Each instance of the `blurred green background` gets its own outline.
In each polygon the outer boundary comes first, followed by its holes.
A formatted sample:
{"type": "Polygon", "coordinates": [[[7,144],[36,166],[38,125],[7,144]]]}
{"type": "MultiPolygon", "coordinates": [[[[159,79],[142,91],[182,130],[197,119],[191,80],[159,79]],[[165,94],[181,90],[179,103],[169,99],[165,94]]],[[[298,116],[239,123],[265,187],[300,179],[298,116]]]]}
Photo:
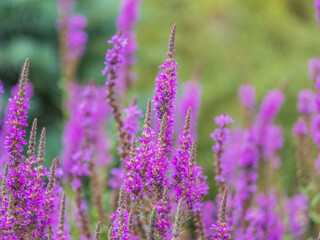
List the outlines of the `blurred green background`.
{"type": "MultiPolygon", "coordinates": [[[[286,101],[277,120],[285,129],[285,147],[281,153],[283,161],[281,169],[283,186],[290,195],[293,191],[292,184],[295,180],[294,140],[291,136],[291,128],[297,117],[296,100],[299,89],[311,86],[307,78],[307,62],[309,58],[320,55],[320,36],[314,16],[313,1],[289,0],[270,0],[266,1],[248,0],[169,0],[147,1],[142,2],[141,18],[137,28],[137,37],[139,45],[137,65],[135,69],[139,77],[126,99],[128,103],[136,94],[139,98],[139,106],[145,110],[146,100],[152,97],[155,77],[159,66],[164,60],[171,26],[177,22],[177,48],[176,57],[181,67],[179,71],[179,83],[189,80],[195,64],[200,60],[205,61],[201,81],[203,87],[202,104],[199,122],[199,148],[198,160],[209,176],[210,185],[213,185],[211,141],[209,134],[215,127],[213,117],[224,111],[233,117],[237,124],[241,124],[241,113],[237,100],[237,86],[249,80],[256,88],[259,103],[267,90],[278,87],[285,78],[291,80],[285,91],[286,101]]],[[[61,150],[61,136],[63,125],[61,109],[61,96],[59,56],[57,33],[55,27],[57,17],[56,0],[0,0],[0,77],[5,85],[6,93],[2,99],[6,100],[9,96],[9,88],[17,82],[20,69],[26,57],[30,57],[30,78],[36,91],[32,99],[29,120],[37,116],[41,126],[47,126],[47,159],[52,160],[61,150]]],[[[83,14],[88,18],[89,24],[86,29],[89,36],[88,49],[79,67],[78,78],[84,82],[93,76],[101,85],[104,79],[101,75],[105,53],[108,46],[106,42],[115,32],[115,22],[118,12],[120,1],[108,0],[78,0],[75,12],[83,14]]]]}

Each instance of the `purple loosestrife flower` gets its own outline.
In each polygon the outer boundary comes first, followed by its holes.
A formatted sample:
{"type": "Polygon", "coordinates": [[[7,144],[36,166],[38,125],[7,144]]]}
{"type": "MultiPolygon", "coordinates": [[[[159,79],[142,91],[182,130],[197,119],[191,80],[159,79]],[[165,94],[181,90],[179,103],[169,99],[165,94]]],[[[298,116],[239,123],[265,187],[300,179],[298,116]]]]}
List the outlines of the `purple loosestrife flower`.
{"type": "Polygon", "coordinates": [[[301,90],[298,97],[297,107],[300,114],[304,115],[308,115],[311,113],[312,109],[313,98],[313,94],[311,90],[305,89],[307,90],[301,90]]]}
{"type": "Polygon", "coordinates": [[[213,234],[211,238],[209,239],[214,240],[219,240],[230,239],[230,232],[232,231],[232,227],[229,223],[227,213],[228,215],[227,204],[227,190],[226,188],[223,194],[222,200],[220,204],[219,218],[217,222],[217,224],[213,224],[211,229],[213,230],[213,234]]]}
{"type": "Polygon", "coordinates": [[[145,119],[145,123],[143,127],[142,137],[139,138],[140,146],[136,150],[130,157],[129,161],[126,163],[128,171],[125,184],[127,190],[133,200],[139,200],[146,195],[145,188],[145,183],[148,182],[146,171],[147,172],[150,163],[150,159],[153,159],[154,153],[152,142],[154,134],[151,128],[151,112],[152,110],[151,101],[149,99],[145,119]]]}
{"type": "Polygon", "coordinates": [[[202,87],[200,83],[196,81],[192,80],[191,80],[182,84],[181,90],[182,94],[180,101],[179,100],[178,116],[180,116],[181,122],[181,127],[182,125],[182,120],[187,114],[188,108],[191,107],[193,114],[191,125],[193,126],[191,132],[192,137],[196,139],[197,133],[197,123],[199,112],[201,101],[201,97],[202,87]]]}
{"type": "Polygon", "coordinates": [[[273,167],[277,168],[280,164],[280,159],[277,153],[281,149],[283,144],[282,135],[282,131],[281,127],[273,125],[273,122],[276,116],[279,112],[282,105],[284,101],[284,97],[282,92],[278,90],[270,90],[264,98],[257,116],[256,124],[253,127],[254,135],[256,144],[260,151],[260,156],[264,160],[270,160],[273,167]]]}
{"type": "MultiPolygon", "coordinates": [[[[234,146],[235,153],[233,154],[238,154],[235,159],[238,169],[237,171],[233,173],[234,175],[228,183],[234,187],[236,191],[235,195],[233,199],[233,222],[237,232],[241,230],[241,226],[243,223],[243,218],[247,210],[247,206],[251,203],[252,197],[256,190],[256,182],[258,178],[257,169],[259,161],[259,152],[257,146],[256,148],[255,139],[253,135],[252,130],[244,130],[241,135],[234,135],[237,139],[230,141],[232,142],[236,141],[240,141],[239,145],[229,145],[230,152],[234,146]]],[[[236,155],[229,155],[230,158],[236,155]]],[[[231,163],[232,159],[227,161],[231,163]]]]}
{"type": "Polygon", "coordinates": [[[122,0],[122,3],[118,19],[117,20],[117,30],[122,32],[123,36],[127,39],[127,44],[124,49],[124,59],[123,63],[120,67],[118,82],[117,82],[120,93],[124,93],[127,88],[136,80],[136,74],[131,70],[132,66],[136,63],[136,58],[135,54],[137,49],[137,45],[135,33],[135,28],[137,23],[139,19],[139,13],[140,7],[142,0],[122,0]]]}
{"type": "Polygon", "coordinates": [[[153,148],[154,154],[151,155],[152,158],[149,161],[148,168],[146,174],[146,179],[148,180],[147,185],[151,194],[155,194],[154,198],[158,200],[162,198],[163,191],[167,188],[169,184],[169,180],[167,175],[167,171],[169,166],[169,163],[167,155],[165,151],[166,149],[166,131],[168,123],[167,114],[165,114],[162,119],[160,130],[157,139],[155,139],[153,148]]]}
{"type": "Polygon", "coordinates": [[[119,105],[116,100],[115,92],[115,88],[116,80],[118,77],[119,72],[119,68],[124,60],[124,48],[127,43],[127,39],[124,38],[121,33],[120,33],[113,36],[111,40],[108,41],[108,43],[113,44],[113,48],[108,50],[105,57],[105,67],[102,71],[103,75],[107,74],[106,84],[107,88],[107,98],[112,111],[113,117],[116,123],[116,128],[118,133],[118,137],[120,148],[119,154],[122,161],[125,161],[125,158],[129,155],[130,151],[130,140],[129,135],[124,128],[124,123],[122,117],[122,113],[119,105]]]}
{"type": "Polygon", "coordinates": [[[241,105],[247,108],[252,109],[255,107],[256,102],[255,93],[255,89],[252,85],[248,84],[246,84],[241,86],[240,86],[238,90],[239,101],[241,105]]]}
{"type": "Polygon", "coordinates": [[[307,135],[308,133],[308,129],[307,125],[305,121],[302,117],[299,117],[299,119],[297,121],[294,125],[293,130],[293,134],[294,136],[303,135],[307,135]]]}
{"type": "Polygon", "coordinates": [[[300,193],[296,194],[293,198],[288,200],[287,206],[287,210],[289,225],[289,229],[293,236],[297,238],[298,239],[305,239],[305,234],[310,221],[309,216],[309,203],[308,199],[304,194],[300,193]]]}
{"type": "Polygon", "coordinates": [[[277,199],[275,195],[271,193],[267,194],[259,194],[257,201],[257,207],[249,209],[246,215],[246,219],[249,223],[246,233],[244,237],[245,239],[264,240],[278,240],[283,239],[285,232],[285,226],[281,219],[280,214],[277,210],[278,202],[277,204],[277,199]]]}
{"type": "Polygon", "coordinates": [[[165,145],[166,155],[170,156],[173,134],[174,125],[175,119],[174,115],[176,94],[177,78],[178,72],[177,74],[176,70],[178,66],[174,57],[175,47],[175,39],[176,25],[174,25],[171,32],[168,49],[167,58],[163,65],[160,66],[161,70],[159,74],[156,79],[156,86],[154,92],[154,98],[153,100],[155,104],[154,108],[157,122],[157,130],[159,130],[163,117],[166,113],[168,125],[166,129],[165,140],[165,145]]]}
{"type": "Polygon", "coordinates": [[[105,166],[111,162],[111,158],[108,150],[109,140],[105,131],[105,125],[108,120],[109,108],[104,104],[105,98],[105,87],[97,87],[92,83],[84,87],[79,86],[71,83],[69,86],[71,97],[69,101],[70,118],[66,125],[65,131],[63,138],[65,145],[62,156],[62,166],[64,173],[64,177],[71,179],[72,176],[73,180],[73,187],[76,188],[80,186],[80,178],[89,174],[89,163],[91,162],[98,166],[105,166]]]}
{"type": "Polygon", "coordinates": [[[109,232],[109,239],[120,240],[135,240],[139,238],[133,236],[133,230],[131,229],[130,222],[130,214],[126,208],[127,197],[127,193],[125,191],[124,187],[122,187],[120,193],[118,203],[118,208],[116,211],[116,213],[111,215],[110,217],[113,221],[111,224],[112,226],[109,232]]]}
{"type": "Polygon", "coordinates": [[[50,214],[55,196],[52,192],[47,192],[45,188],[45,184],[42,179],[47,173],[41,164],[44,160],[45,134],[45,130],[42,131],[37,159],[34,155],[36,120],[33,125],[30,140],[28,153],[29,157],[27,161],[23,153],[23,147],[26,143],[25,136],[26,132],[23,128],[27,125],[27,119],[28,99],[26,96],[26,84],[28,80],[28,74],[29,60],[27,59],[24,65],[19,83],[19,91],[10,101],[9,117],[6,123],[8,127],[8,135],[5,143],[9,156],[8,166],[9,164],[8,174],[5,182],[6,186],[7,195],[5,199],[1,199],[0,212],[5,212],[5,214],[1,214],[0,219],[1,232],[3,239],[8,239],[9,235],[13,239],[21,239],[26,237],[31,238],[44,238],[46,234],[47,228],[51,223],[51,218],[50,214]],[[11,221],[12,226],[8,228],[4,221],[11,221]]]}
{"type": "Polygon", "coordinates": [[[27,121],[27,110],[29,107],[29,99],[26,95],[26,87],[28,74],[29,60],[27,59],[23,70],[19,84],[19,90],[18,94],[9,99],[10,106],[8,119],[6,123],[8,126],[8,131],[5,143],[5,146],[9,155],[9,167],[16,167],[19,163],[23,162],[24,158],[22,154],[23,150],[23,146],[27,144],[25,139],[26,135],[26,131],[24,127],[28,126],[27,121]]]}
{"type": "Polygon", "coordinates": [[[219,194],[223,195],[223,187],[225,180],[223,176],[222,177],[221,161],[221,157],[223,153],[226,142],[227,143],[230,133],[228,129],[226,127],[228,124],[233,123],[233,119],[225,113],[224,113],[215,118],[215,123],[220,127],[216,129],[215,129],[213,133],[209,136],[215,141],[215,144],[212,149],[215,154],[215,162],[214,160],[215,168],[215,180],[217,181],[219,190],[219,194]]]}
{"type": "Polygon", "coordinates": [[[157,234],[160,238],[161,239],[171,239],[171,229],[173,224],[171,223],[170,218],[171,213],[172,209],[172,205],[170,200],[168,197],[167,190],[164,190],[163,198],[160,200],[155,202],[155,207],[154,205],[155,211],[155,216],[154,227],[157,234]]]}
{"type": "Polygon", "coordinates": [[[116,74],[118,73],[118,69],[121,63],[122,64],[124,60],[124,49],[127,44],[127,39],[121,34],[117,34],[113,36],[111,40],[108,40],[108,43],[114,45],[112,49],[108,49],[105,58],[105,67],[102,71],[102,75],[104,75],[109,74],[106,83],[106,85],[111,84],[111,82],[113,82],[117,75],[113,78],[112,78],[111,74],[116,74]]]}
{"type": "Polygon", "coordinates": [[[191,108],[189,108],[186,118],[184,128],[183,134],[180,136],[178,141],[179,145],[173,157],[172,163],[173,167],[173,180],[172,186],[175,191],[175,200],[178,201],[181,197],[187,205],[190,210],[195,208],[198,204],[199,205],[202,199],[202,195],[206,193],[206,189],[200,188],[197,182],[202,174],[202,168],[197,165],[195,159],[195,151],[193,157],[191,151],[193,144],[196,144],[193,140],[190,133],[191,129],[191,108]]]}
{"type": "Polygon", "coordinates": [[[263,131],[264,127],[264,125],[269,124],[271,123],[279,112],[281,107],[284,102],[284,97],[282,92],[278,90],[270,90],[264,98],[257,116],[257,120],[258,130],[263,131]]]}

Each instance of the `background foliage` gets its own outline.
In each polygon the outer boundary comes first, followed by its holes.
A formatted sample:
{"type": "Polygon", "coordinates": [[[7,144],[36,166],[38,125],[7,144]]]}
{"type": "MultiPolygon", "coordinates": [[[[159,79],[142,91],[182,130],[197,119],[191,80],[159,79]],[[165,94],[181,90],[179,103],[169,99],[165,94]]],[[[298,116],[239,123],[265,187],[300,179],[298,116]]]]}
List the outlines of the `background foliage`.
{"type": "MultiPolygon", "coordinates": [[[[156,1],[144,1],[142,5],[141,18],[137,31],[139,46],[138,57],[139,61],[135,69],[139,77],[130,94],[124,100],[128,102],[135,95],[139,96],[139,105],[145,110],[147,99],[151,97],[158,66],[164,61],[169,31],[173,23],[177,22],[177,59],[180,65],[179,74],[180,83],[186,81],[191,75],[197,61],[203,61],[204,65],[201,80],[203,86],[202,105],[199,122],[199,151],[198,160],[209,176],[209,184],[213,185],[211,141],[209,134],[214,128],[213,116],[225,111],[233,117],[237,124],[241,124],[241,112],[237,104],[237,87],[246,81],[251,81],[256,88],[259,102],[269,89],[278,87],[283,80],[291,80],[285,91],[286,101],[277,120],[285,129],[285,146],[282,152],[282,183],[288,194],[292,194],[295,177],[294,141],[291,137],[292,126],[297,117],[296,102],[298,90],[309,85],[307,78],[307,63],[308,59],[319,55],[319,32],[314,18],[313,1],[287,0],[270,0],[266,1],[246,0],[202,0],[198,1],[188,0],[160,0],[156,1]]],[[[61,106],[61,94],[59,56],[57,34],[55,27],[57,16],[56,2],[47,0],[0,0],[0,77],[4,82],[6,91],[5,100],[9,97],[9,90],[17,81],[20,68],[27,55],[31,60],[31,81],[34,85],[35,93],[31,103],[29,121],[37,116],[40,120],[40,127],[47,126],[47,159],[51,159],[60,153],[61,145],[61,136],[63,125],[61,106]]],[[[115,33],[115,20],[118,13],[119,1],[97,0],[90,1],[77,0],[76,12],[86,15],[89,20],[87,31],[89,35],[88,51],[82,60],[78,75],[79,80],[85,82],[94,76],[101,85],[104,79],[101,74],[105,52],[108,47],[106,41],[115,33]]]]}

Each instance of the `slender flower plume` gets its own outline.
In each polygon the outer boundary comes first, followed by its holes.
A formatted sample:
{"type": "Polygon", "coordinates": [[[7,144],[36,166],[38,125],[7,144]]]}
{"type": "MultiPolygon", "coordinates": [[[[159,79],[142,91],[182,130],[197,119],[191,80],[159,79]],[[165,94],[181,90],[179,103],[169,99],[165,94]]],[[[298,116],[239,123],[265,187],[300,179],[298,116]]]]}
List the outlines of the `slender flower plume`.
{"type": "Polygon", "coordinates": [[[222,174],[221,161],[221,157],[223,153],[226,142],[227,143],[230,133],[228,129],[226,127],[228,124],[233,123],[233,119],[225,113],[223,113],[223,114],[215,118],[215,123],[220,126],[218,127],[220,128],[215,129],[213,133],[209,136],[215,141],[215,144],[212,149],[215,154],[215,158],[214,162],[215,168],[215,180],[217,181],[219,193],[222,197],[223,192],[225,179],[224,178],[222,174]]]}
{"type": "Polygon", "coordinates": [[[194,145],[193,140],[191,136],[191,109],[189,107],[185,122],[183,134],[180,137],[178,141],[179,145],[174,155],[172,160],[173,170],[173,174],[172,178],[174,179],[172,186],[175,192],[175,200],[183,199],[183,203],[186,203],[190,210],[196,208],[200,203],[202,199],[202,196],[206,193],[206,189],[200,188],[197,182],[202,174],[202,168],[196,165],[195,156],[191,155],[196,154],[191,151],[194,145]]]}
{"type": "Polygon", "coordinates": [[[256,240],[271,239],[278,240],[283,239],[285,232],[285,226],[282,222],[281,217],[281,213],[278,212],[278,204],[277,199],[273,193],[267,194],[259,194],[257,201],[257,208],[251,207],[246,215],[246,220],[250,223],[246,231],[245,239],[258,239],[256,240]]]}
{"type": "Polygon", "coordinates": [[[225,189],[223,195],[221,203],[219,215],[219,219],[217,223],[212,226],[213,234],[211,238],[209,239],[214,240],[219,240],[230,239],[231,237],[230,232],[232,231],[232,227],[229,223],[227,213],[228,215],[227,205],[227,201],[228,191],[229,190],[225,189]]]}
{"type": "Polygon", "coordinates": [[[108,50],[105,57],[105,67],[102,71],[102,74],[105,75],[107,74],[106,84],[107,88],[107,98],[111,107],[113,116],[116,123],[116,128],[118,132],[118,138],[120,145],[120,158],[124,161],[128,155],[130,151],[130,141],[129,134],[125,131],[124,127],[124,123],[122,117],[122,113],[119,105],[116,100],[115,91],[115,86],[117,77],[118,79],[119,69],[120,65],[124,62],[124,48],[127,43],[127,39],[123,37],[121,32],[112,37],[112,39],[108,41],[109,44],[113,44],[113,48],[108,50]]]}
{"type": "Polygon", "coordinates": [[[176,25],[174,24],[172,29],[168,47],[167,58],[164,64],[160,66],[161,70],[159,74],[156,79],[156,86],[154,92],[154,97],[153,101],[155,104],[155,113],[157,121],[157,129],[160,129],[161,121],[166,113],[168,124],[165,135],[166,152],[170,157],[170,148],[172,144],[173,132],[175,119],[174,116],[175,104],[176,94],[177,78],[178,72],[177,74],[176,70],[178,66],[174,57],[175,49],[175,43],[176,25]]]}

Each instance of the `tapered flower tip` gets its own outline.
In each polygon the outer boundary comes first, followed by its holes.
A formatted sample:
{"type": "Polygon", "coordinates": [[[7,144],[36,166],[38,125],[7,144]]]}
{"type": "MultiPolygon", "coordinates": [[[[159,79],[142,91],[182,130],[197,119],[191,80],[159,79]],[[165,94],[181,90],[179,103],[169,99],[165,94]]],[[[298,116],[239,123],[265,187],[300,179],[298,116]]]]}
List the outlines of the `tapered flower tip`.
{"type": "Polygon", "coordinates": [[[170,59],[174,58],[175,48],[175,42],[176,28],[176,24],[174,24],[172,28],[170,37],[168,47],[168,51],[167,55],[170,59]]]}
{"type": "Polygon", "coordinates": [[[23,82],[23,86],[24,88],[24,83],[26,83],[28,79],[29,65],[29,58],[26,58],[25,62],[22,69],[20,83],[21,85],[23,82]]]}

